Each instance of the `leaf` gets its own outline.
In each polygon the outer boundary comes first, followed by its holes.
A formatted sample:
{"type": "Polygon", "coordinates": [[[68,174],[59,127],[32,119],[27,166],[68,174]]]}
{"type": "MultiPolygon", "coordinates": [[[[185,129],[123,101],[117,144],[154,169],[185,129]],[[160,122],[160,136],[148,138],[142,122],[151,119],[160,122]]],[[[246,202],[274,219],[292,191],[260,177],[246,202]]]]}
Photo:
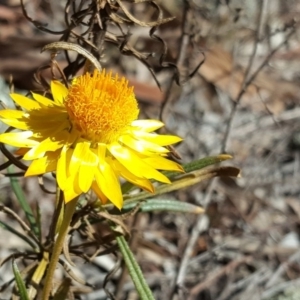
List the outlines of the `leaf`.
{"type": "Polygon", "coordinates": [[[139,295],[141,300],[154,300],[154,298],[150,289],[143,275],[139,265],[138,264],[131,250],[130,249],[128,244],[124,237],[125,236],[119,236],[115,238],[117,242],[123,257],[125,263],[127,267],[132,280],[139,295]]]}
{"type": "MultiPolygon", "coordinates": [[[[211,165],[219,163],[223,161],[228,160],[232,158],[232,156],[227,154],[221,154],[217,156],[206,157],[199,160],[188,163],[183,165],[184,171],[187,173],[202,169],[211,165]]],[[[165,175],[170,179],[176,177],[174,176],[182,175],[182,173],[178,172],[165,172],[164,175],[165,175]]]]}
{"type": "Polygon", "coordinates": [[[125,202],[124,208],[123,206],[122,211],[127,211],[131,210],[136,207],[136,205],[140,204],[139,211],[143,212],[166,211],[171,212],[190,213],[199,214],[204,212],[204,209],[200,207],[190,203],[178,201],[179,200],[159,199],[147,199],[147,200],[141,203],[141,201],[135,201],[128,203],[125,202]]]}
{"type": "Polygon", "coordinates": [[[42,238],[42,229],[41,216],[41,212],[40,207],[37,201],[35,206],[36,208],[36,222],[38,229],[39,234],[38,238],[41,242],[42,238]]]}
{"type": "Polygon", "coordinates": [[[14,260],[12,263],[13,271],[15,278],[18,289],[18,290],[20,297],[21,300],[30,300],[27,292],[26,287],[19,270],[14,260]]]}

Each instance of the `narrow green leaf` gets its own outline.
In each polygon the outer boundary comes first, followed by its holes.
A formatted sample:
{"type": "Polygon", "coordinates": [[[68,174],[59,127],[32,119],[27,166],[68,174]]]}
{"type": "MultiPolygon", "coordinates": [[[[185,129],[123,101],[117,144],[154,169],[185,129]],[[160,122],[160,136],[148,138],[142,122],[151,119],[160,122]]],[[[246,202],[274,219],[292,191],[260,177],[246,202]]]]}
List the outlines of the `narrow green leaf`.
{"type": "Polygon", "coordinates": [[[141,203],[141,201],[136,201],[128,203],[125,202],[124,206],[122,209],[123,213],[130,210],[137,206],[136,205],[140,204],[140,211],[143,212],[165,211],[171,212],[190,213],[199,214],[204,212],[204,209],[200,207],[193,204],[179,201],[175,200],[163,199],[148,199],[141,203]]]}
{"type": "MultiPolygon", "coordinates": [[[[220,154],[220,155],[202,158],[202,159],[185,164],[183,166],[185,172],[188,173],[198,170],[202,169],[208,166],[219,163],[221,162],[232,158],[232,156],[227,154],[220,154]]],[[[182,173],[173,171],[168,171],[163,173],[170,179],[176,176],[181,175],[182,175],[182,173]]]]}
{"type": "Polygon", "coordinates": [[[138,264],[131,250],[130,249],[128,244],[124,237],[125,236],[117,236],[116,239],[119,247],[132,280],[138,293],[141,300],[154,300],[154,298],[150,289],[143,275],[139,265],[138,264]]]}
{"type": "Polygon", "coordinates": [[[21,300],[30,300],[27,292],[26,287],[19,270],[14,260],[12,263],[13,271],[16,282],[18,289],[18,290],[20,297],[21,300]]]}
{"type": "MultiPolygon", "coordinates": [[[[30,227],[33,231],[36,236],[39,237],[40,235],[39,228],[37,225],[36,220],[32,211],[28,203],[21,187],[17,178],[13,177],[10,177],[11,184],[12,188],[21,207],[25,213],[27,219],[30,225],[30,227]]],[[[11,165],[8,169],[8,172],[12,172],[12,168],[11,165]]]]}
{"type": "Polygon", "coordinates": [[[9,225],[4,222],[0,220],[0,227],[1,227],[6,230],[14,234],[25,241],[27,243],[34,249],[36,248],[36,247],[35,243],[31,241],[28,237],[22,234],[9,225]]]}
{"type": "Polygon", "coordinates": [[[36,212],[36,222],[38,229],[39,234],[38,239],[40,242],[42,239],[42,229],[41,216],[41,212],[40,207],[37,201],[35,206],[36,212]]]}

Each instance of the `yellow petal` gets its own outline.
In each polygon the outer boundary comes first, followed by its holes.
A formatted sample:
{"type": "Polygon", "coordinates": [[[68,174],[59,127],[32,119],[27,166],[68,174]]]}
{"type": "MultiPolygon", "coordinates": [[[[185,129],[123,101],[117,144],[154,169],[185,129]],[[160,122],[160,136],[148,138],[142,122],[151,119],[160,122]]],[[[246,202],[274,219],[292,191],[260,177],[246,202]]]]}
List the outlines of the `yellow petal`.
{"type": "Polygon", "coordinates": [[[53,80],[55,81],[51,81],[51,90],[53,98],[56,104],[63,105],[64,101],[68,94],[68,90],[61,82],[57,81],[53,80]]]}
{"type": "Polygon", "coordinates": [[[156,169],[165,170],[170,170],[175,171],[184,172],[182,166],[173,161],[167,159],[159,156],[154,157],[144,158],[143,161],[144,161],[150,165],[152,167],[156,169]]]}
{"type": "Polygon", "coordinates": [[[122,177],[133,184],[151,193],[155,192],[154,191],[154,188],[152,184],[149,180],[145,178],[141,178],[134,175],[129,171],[120,163],[115,159],[108,158],[108,162],[120,175],[122,177]]]}
{"type": "Polygon", "coordinates": [[[153,133],[149,133],[140,131],[132,131],[133,136],[137,137],[135,138],[143,139],[150,142],[157,144],[161,146],[165,146],[177,143],[181,141],[183,139],[177,136],[169,135],[161,135],[153,133]]]}
{"type": "Polygon", "coordinates": [[[24,117],[25,113],[24,112],[19,110],[14,110],[6,109],[4,110],[0,110],[0,118],[7,119],[19,119],[23,117],[24,117]]]}
{"type": "Polygon", "coordinates": [[[132,149],[136,151],[144,154],[148,154],[149,151],[150,153],[150,155],[154,153],[167,153],[170,151],[169,150],[156,144],[146,141],[134,139],[134,138],[128,135],[124,135],[119,138],[119,141],[123,143],[132,149]]]}
{"type": "Polygon", "coordinates": [[[51,100],[43,96],[32,92],[32,95],[35,100],[41,104],[48,107],[49,106],[53,106],[54,104],[55,103],[51,100]]]}
{"type": "Polygon", "coordinates": [[[64,191],[68,190],[73,191],[78,195],[82,194],[84,192],[80,189],[79,182],[79,174],[78,172],[74,174],[73,173],[69,173],[68,176],[65,186],[65,190],[64,191]]]}
{"type": "Polygon", "coordinates": [[[14,132],[4,133],[0,135],[0,142],[16,147],[27,147],[25,148],[33,147],[39,144],[37,141],[29,139],[29,138],[33,136],[33,133],[30,131],[24,131],[20,132],[14,132]]]}
{"type": "Polygon", "coordinates": [[[96,182],[94,181],[92,185],[92,189],[100,200],[102,204],[106,204],[108,199],[107,198],[100,189],[96,182]]]}
{"type": "Polygon", "coordinates": [[[85,153],[87,147],[87,143],[82,142],[78,142],[76,145],[71,157],[71,159],[69,167],[69,172],[70,174],[74,174],[78,172],[81,162],[81,160],[85,153]]]}
{"type": "Polygon", "coordinates": [[[166,183],[170,183],[169,179],[161,173],[153,168],[145,162],[134,153],[128,149],[116,143],[113,143],[108,146],[108,148],[111,154],[126,168],[134,175],[141,178],[143,177],[149,179],[154,179],[158,181],[166,183]]]}
{"type": "Polygon", "coordinates": [[[102,162],[106,160],[106,156],[107,148],[106,144],[102,143],[98,143],[96,154],[97,154],[101,162],[102,162]]]}
{"type": "Polygon", "coordinates": [[[131,123],[131,126],[138,127],[140,131],[150,132],[154,131],[164,126],[164,123],[160,122],[162,121],[154,120],[136,120],[131,123]]]}
{"type": "Polygon", "coordinates": [[[63,193],[64,193],[64,199],[65,203],[69,203],[68,202],[73,200],[75,198],[81,194],[81,193],[76,192],[73,188],[67,188],[69,189],[65,189],[63,193]]]}
{"type": "Polygon", "coordinates": [[[35,109],[40,109],[41,107],[38,102],[35,101],[30,99],[29,98],[22,95],[16,94],[10,94],[11,98],[13,99],[15,103],[29,111],[35,109]]]}
{"type": "Polygon", "coordinates": [[[50,136],[54,138],[58,141],[62,141],[62,142],[67,144],[69,139],[70,133],[68,130],[69,122],[65,121],[67,122],[61,123],[47,123],[45,122],[44,126],[47,126],[47,128],[44,128],[38,129],[39,136],[46,137],[50,136]]]}
{"type": "Polygon", "coordinates": [[[103,193],[114,205],[120,209],[122,208],[123,202],[123,197],[121,192],[120,183],[114,171],[110,165],[99,157],[99,168],[95,168],[95,176],[96,182],[99,187],[103,193]]]}
{"type": "MultiPolygon", "coordinates": [[[[65,202],[66,203],[67,203],[72,200],[76,197],[82,194],[82,192],[79,187],[78,184],[78,173],[74,174],[67,174],[67,177],[63,185],[64,198],[65,202]]],[[[72,154],[72,153],[71,149],[67,149],[69,150],[66,153],[66,166],[67,168],[72,154]]]]}
{"type": "Polygon", "coordinates": [[[86,145],[89,145],[89,143],[79,142],[81,143],[76,144],[75,149],[68,149],[65,157],[66,158],[62,157],[61,165],[58,164],[58,171],[62,177],[57,178],[60,187],[65,193],[65,201],[70,201],[72,196],[80,195],[83,191],[80,186],[79,169],[81,162],[83,156],[86,149],[86,145]]]}
{"type": "Polygon", "coordinates": [[[24,156],[23,159],[26,160],[31,160],[39,158],[43,156],[48,151],[55,151],[63,147],[62,141],[61,140],[57,141],[52,141],[52,139],[50,138],[48,138],[44,140],[38,145],[29,150],[24,156]]]}
{"type": "Polygon", "coordinates": [[[89,149],[90,145],[90,143],[84,143],[88,145],[87,146],[85,151],[81,159],[81,162],[79,170],[79,186],[81,190],[85,193],[90,189],[94,178],[95,167],[97,167],[99,160],[97,156],[89,149]]]}
{"type": "Polygon", "coordinates": [[[70,160],[70,155],[71,157],[73,149],[68,149],[68,147],[66,146],[64,146],[61,151],[59,159],[58,158],[57,169],[56,178],[59,186],[61,190],[64,190],[65,188],[66,183],[67,179],[67,170],[68,164],[70,160]]]}
{"type": "Polygon", "coordinates": [[[27,114],[22,111],[16,110],[1,110],[0,113],[0,118],[2,122],[6,124],[15,128],[23,130],[27,130],[29,129],[28,124],[28,120],[26,117],[27,114]]]}
{"type": "Polygon", "coordinates": [[[24,176],[33,176],[42,174],[55,171],[57,165],[57,161],[59,154],[59,152],[55,152],[53,153],[49,153],[44,156],[44,157],[37,159],[33,160],[26,172],[24,176]]]}
{"type": "Polygon", "coordinates": [[[1,121],[6,124],[17,129],[24,130],[28,130],[31,128],[28,126],[28,122],[20,121],[16,119],[2,119],[1,121]]]}

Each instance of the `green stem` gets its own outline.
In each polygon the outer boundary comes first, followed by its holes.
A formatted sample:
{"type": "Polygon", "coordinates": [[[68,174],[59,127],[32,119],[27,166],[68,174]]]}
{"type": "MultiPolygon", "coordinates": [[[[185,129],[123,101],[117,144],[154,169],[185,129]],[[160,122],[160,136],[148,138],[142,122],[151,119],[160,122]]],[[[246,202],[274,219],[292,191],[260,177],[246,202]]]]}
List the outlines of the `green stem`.
{"type": "Polygon", "coordinates": [[[138,264],[131,250],[130,249],[128,244],[124,237],[125,236],[117,236],[116,239],[124,260],[127,267],[132,280],[140,297],[141,300],[154,300],[153,294],[152,293],[143,275],[139,265],[138,264]]]}
{"type": "Polygon", "coordinates": [[[68,229],[73,215],[75,211],[78,198],[76,198],[66,204],[65,203],[64,211],[65,209],[64,217],[58,232],[58,235],[53,248],[51,257],[50,261],[45,280],[45,283],[43,291],[42,300],[48,300],[52,289],[52,282],[54,273],[63,247],[65,238],[68,232],[68,229]]]}

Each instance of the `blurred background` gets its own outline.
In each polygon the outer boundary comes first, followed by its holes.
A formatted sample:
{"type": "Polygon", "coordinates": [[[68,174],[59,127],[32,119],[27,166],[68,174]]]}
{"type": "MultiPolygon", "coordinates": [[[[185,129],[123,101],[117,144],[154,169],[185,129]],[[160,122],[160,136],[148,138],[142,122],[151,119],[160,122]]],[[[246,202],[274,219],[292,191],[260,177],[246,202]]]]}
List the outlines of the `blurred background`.
{"type": "MultiPolygon", "coordinates": [[[[228,152],[234,158],[228,163],[240,167],[242,176],[238,179],[219,179],[202,183],[168,196],[206,207],[206,214],[201,216],[161,213],[139,215],[136,227],[138,238],[134,250],[150,285],[157,299],[221,300],[230,299],[300,299],[300,183],[300,22],[300,2],[296,0],[208,1],[156,0],[166,17],[175,16],[173,20],[159,27],[155,33],[166,42],[167,48],[164,60],[178,66],[180,85],[176,84],[174,70],[160,63],[163,45],[149,35],[149,28],[124,25],[130,44],[140,52],[150,54],[148,60],[162,89],[160,89],[146,66],[133,56],[120,54],[120,49],[112,43],[105,43],[101,61],[103,66],[128,77],[140,104],[141,118],[161,118],[166,124],[166,132],[174,133],[185,139],[176,149],[184,162],[228,152]]],[[[44,45],[58,40],[60,36],[40,30],[25,18],[18,0],[1,0],[0,5],[0,100],[9,105],[9,82],[12,78],[15,88],[24,91],[42,89],[33,77],[36,70],[50,63],[50,52],[40,53],[44,45]]],[[[65,1],[23,0],[27,13],[32,19],[52,31],[62,31],[65,25],[64,14],[65,1]]],[[[102,256],[95,259],[88,267],[77,270],[78,274],[96,287],[80,299],[108,299],[102,287],[104,278],[115,265],[114,257],[102,256]]],[[[44,194],[40,189],[35,178],[21,182],[33,206],[38,200],[44,217],[51,216],[53,209],[53,196],[44,194]]],[[[129,277],[121,283],[118,272],[111,280],[108,286],[117,295],[117,299],[138,299],[129,277]]],[[[26,245],[0,228],[0,259],[26,245]]],[[[1,202],[18,212],[18,207],[7,178],[0,178],[1,202]]],[[[155,11],[147,8],[146,3],[134,4],[127,1],[128,9],[139,20],[151,20],[155,11]]],[[[0,286],[12,278],[11,265],[5,264],[0,271],[0,286]]],[[[59,53],[57,60],[61,66],[67,65],[64,56],[59,53]]],[[[6,215],[0,213],[0,218],[13,223],[6,215]]],[[[108,28],[108,32],[118,33],[114,26],[108,28]]]]}

